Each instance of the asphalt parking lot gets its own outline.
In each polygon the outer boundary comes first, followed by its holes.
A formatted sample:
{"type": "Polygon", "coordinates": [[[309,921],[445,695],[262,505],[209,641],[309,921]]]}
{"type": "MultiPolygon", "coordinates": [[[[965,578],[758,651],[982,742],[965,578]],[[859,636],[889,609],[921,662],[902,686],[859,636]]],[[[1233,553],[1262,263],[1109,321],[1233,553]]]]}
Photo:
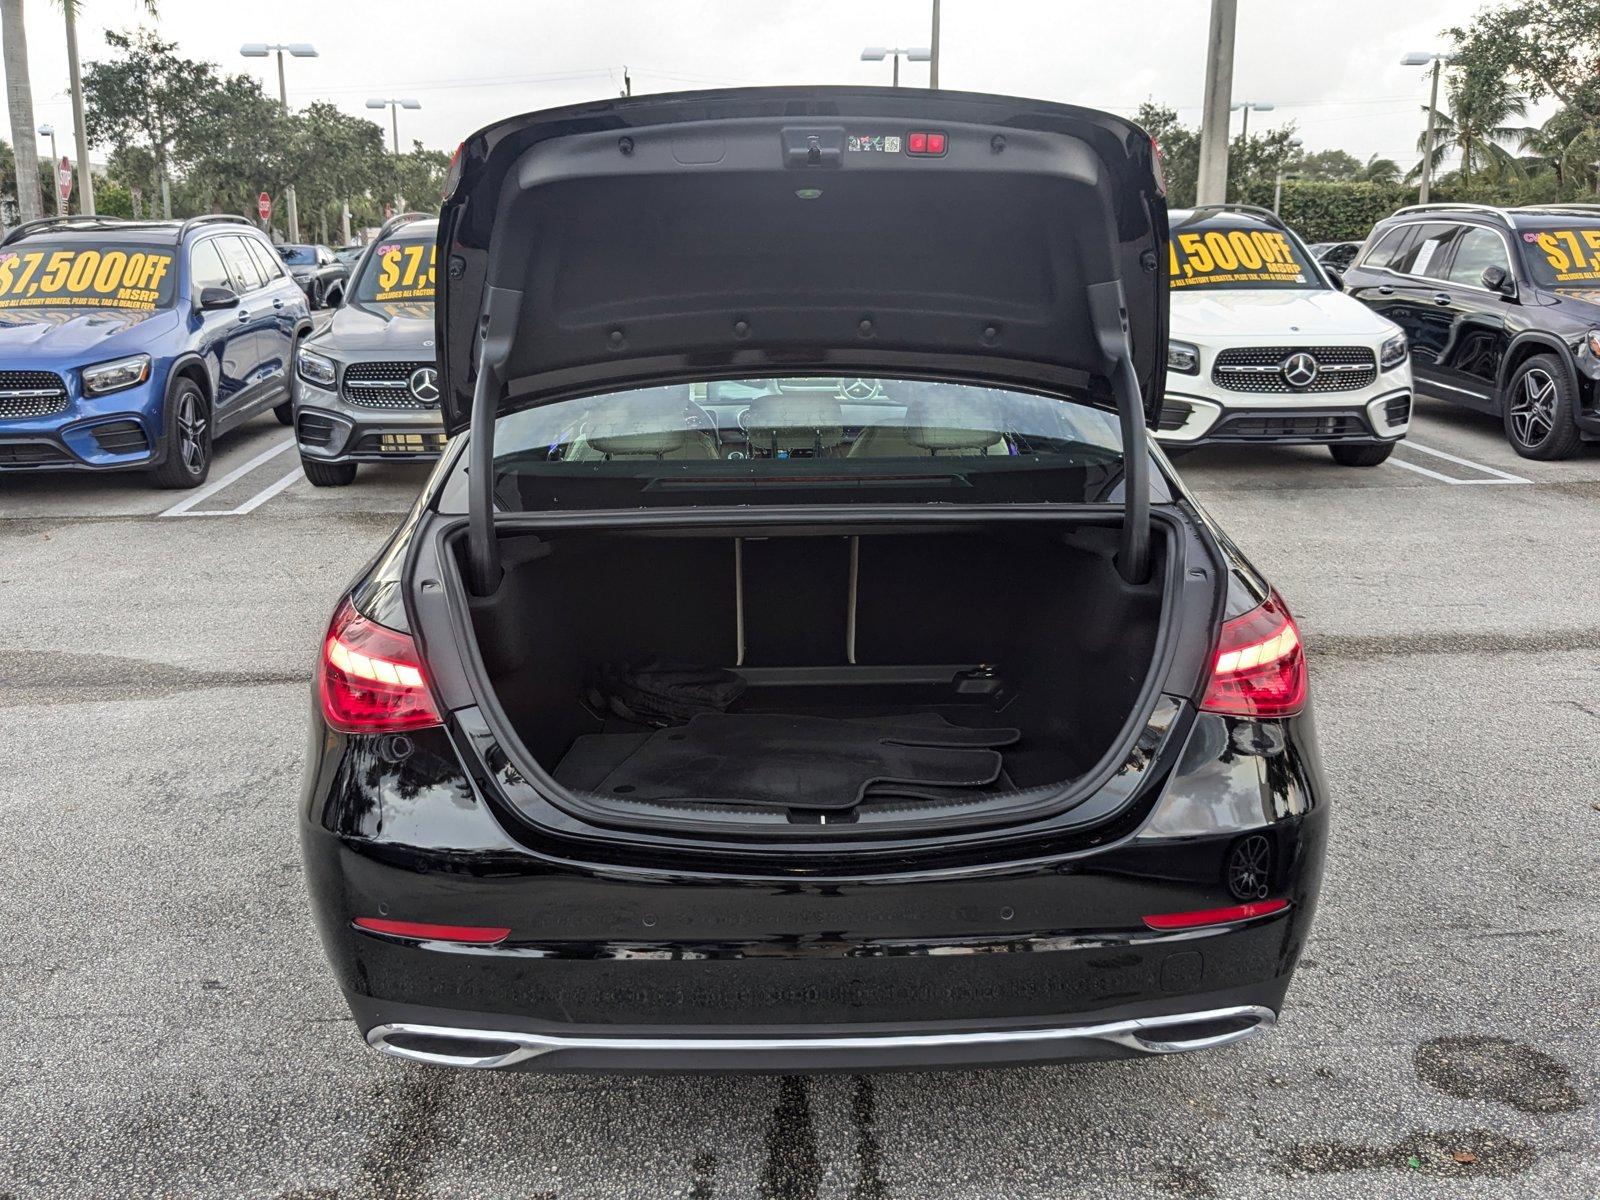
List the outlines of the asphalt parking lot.
{"type": "Polygon", "coordinates": [[[1556,465],[1516,459],[1492,421],[1424,399],[1409,443],[1377,469],[1337,468],[1322,449],[1210,450],[1183,459],[1183,476],[1287,597],[1306,633],[1336,824],[1318,924],[1277,1031],[1232,1049],[1160,1060],[977,1073],[815,1077],[564,1077],[447,1073],[385,1059],[364,1049],[328,974],[308,918],[294,831],[310,666],[334,598],[393,527],[422,480],[421,468],[366,468],[353,488],[318,492],[301,479],[288,433],[268,415],[222,443],[210,485],[190,495],[151,491],[136,476],[0,478],[0,914],[0,1200],[39,1196],[411,1197],[976,1198],[1011,1197],[1593,1197],[1600,1193],[1600,753],[1600,446],[1556,465]]]}

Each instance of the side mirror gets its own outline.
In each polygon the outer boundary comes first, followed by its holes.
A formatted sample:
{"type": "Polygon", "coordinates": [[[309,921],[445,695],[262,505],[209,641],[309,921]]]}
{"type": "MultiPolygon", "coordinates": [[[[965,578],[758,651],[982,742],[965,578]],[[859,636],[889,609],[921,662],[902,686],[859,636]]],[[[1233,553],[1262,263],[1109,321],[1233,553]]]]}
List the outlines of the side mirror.
{"type": "Polygon", "coordinates": [[[1344,277],[1342,272],[1329,266],[1324,265],[1323,270],[1329,281],[1335,289],[1343,291],[1345,287],[1344,277]]]}
{"type": "Polygon", "coordinates": [[[205,311],[221,310],[236,307],[240,300],[233,290],[227,287],[209,286],[202,288],[199,298],[199,307],[205,311]]]}
{"type": "Polygon", "coordinates": [[[1491,265],[1483,270],[1480,278],[1483,286],[1493,292],[1509,297],[1515,294],[1515,285],[1504,268],[1496,265],[1491,265]]]}

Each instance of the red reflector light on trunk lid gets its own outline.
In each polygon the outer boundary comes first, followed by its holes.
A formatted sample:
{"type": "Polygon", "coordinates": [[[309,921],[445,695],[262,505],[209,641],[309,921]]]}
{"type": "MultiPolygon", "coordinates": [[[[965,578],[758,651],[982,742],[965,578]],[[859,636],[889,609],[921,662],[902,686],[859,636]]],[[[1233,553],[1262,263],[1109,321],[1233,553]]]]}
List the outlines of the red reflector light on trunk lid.
{"type": "Polygon", "coordinates": [[[364,618],[347,597],[337,609],[325,639],[319,668],[322,711],[327,724],[340,732],[365,734],[398,732],[439,725],[442,721],[425,684],[414,639],[364,618]]]}
{"type": "Polygon", "coordinates": [[[1304,707],[1307,696],[1306,666],[1298,630],[1281,598],[1275,591],[1258,607],[1223,624],[1208,685],[1201,706],[1204,710],[1227,715],[1260,719],[1293,716],[1304,707]]]}
{"type": "Polygon", "coordinates": [[[1275,899],[1254,902],[1223,908],[1164,914],[1146,915],[1141,919],[1150,928],[1156,930],[1177,930],[1226,924],[1268,915],[1282,911],[1288,907],[1288,900],[1275,899]]]}
{"type": "Polygon", "coordinates": [[[439,924],[392,920],[383,918],[356,917],[353,924],[366,931],[419,940],[456,942],[466,944],[492,945],[505,940],[511,930],[507,927],[486,927],[439,924]]]}

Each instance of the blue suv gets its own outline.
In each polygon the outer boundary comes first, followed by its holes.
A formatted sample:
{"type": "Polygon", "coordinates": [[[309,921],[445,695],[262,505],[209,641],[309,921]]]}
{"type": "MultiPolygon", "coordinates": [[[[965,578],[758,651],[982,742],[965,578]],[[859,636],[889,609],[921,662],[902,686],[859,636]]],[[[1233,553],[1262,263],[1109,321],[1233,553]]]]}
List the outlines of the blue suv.
{"type": "Polygon", "coordinates": [[[312,329],[307,300],[264,235],[242,217],[217,214],[180,221],[133,221],[90,216],[47,218],[17,227],[0,242],[0,470],[147,470],[157,486],[188,489],[206,481],[215,437],[270,407],[286,426],[292,419],[290,376],[296,343],[312,329]]]}

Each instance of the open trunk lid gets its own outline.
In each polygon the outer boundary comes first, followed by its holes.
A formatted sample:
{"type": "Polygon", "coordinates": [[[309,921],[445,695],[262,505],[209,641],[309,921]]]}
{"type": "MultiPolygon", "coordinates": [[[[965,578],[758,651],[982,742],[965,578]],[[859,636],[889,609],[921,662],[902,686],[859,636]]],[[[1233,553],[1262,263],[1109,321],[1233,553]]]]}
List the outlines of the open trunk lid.
{"type": "Polygon", "coordinates": [[[1127,572],[1144,577],[1148,528],[1144,426],[1163,396],[1166,338],[1165,207],[1154,145],[1136,125],[1106,113],[1037,101],[946,92],[810,87],[735,90],[614,100],[513,117],[472,135],[458,152],[441,214],[437,306],[443,414],[448,430],[489,429],[473,443],[474,588],[491,591],[499,579],[492,523],[492,424],[499,415],[564,397],[714,375],[895,374],[974,381],[1071,396],[1121,412],[1127,473],[1127,572]]]}

